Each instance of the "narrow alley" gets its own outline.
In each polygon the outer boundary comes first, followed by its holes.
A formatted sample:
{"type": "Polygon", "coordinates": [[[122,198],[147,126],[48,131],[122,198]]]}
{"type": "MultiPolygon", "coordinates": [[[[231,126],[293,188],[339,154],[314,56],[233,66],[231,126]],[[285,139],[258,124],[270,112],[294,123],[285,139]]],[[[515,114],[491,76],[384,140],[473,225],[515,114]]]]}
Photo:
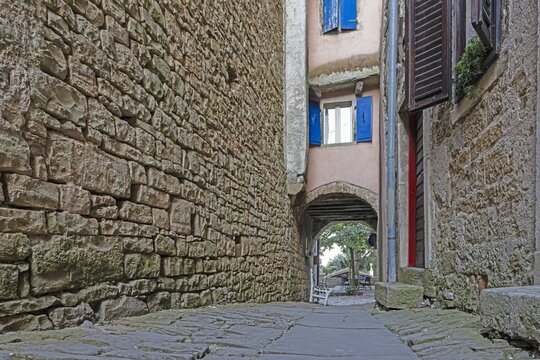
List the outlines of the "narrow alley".
{"type": "Polygon", "coordinates": [[[0,0],[0,358],[9,360],[54,359],[231,359],[520,360],[540,357],[540,0],[0,0]]]}

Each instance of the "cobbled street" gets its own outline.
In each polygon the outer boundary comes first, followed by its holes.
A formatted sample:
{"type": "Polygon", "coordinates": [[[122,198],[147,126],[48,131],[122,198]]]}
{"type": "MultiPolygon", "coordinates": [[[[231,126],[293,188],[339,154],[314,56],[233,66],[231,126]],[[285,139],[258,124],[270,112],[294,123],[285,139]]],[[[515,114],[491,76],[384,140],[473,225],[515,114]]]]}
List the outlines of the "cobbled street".
{"type": "Polygon", "coordinates": [[[94,325],[87,323],[81,327],[54,331],[23,333],[13,333],[0,336],[0,359],[239,359],[303,360],[316,359],[368,359],[403,360],[423,358],[430,359],[532,359],[526,352],[513,348],[504,340],[493,342],[482,337],[474,316],[454,311],[426,310],[383,313],[374,309],[374,305],[336,306],[324,306],[300,303],[281,303],[265,305],[235,305],[177,311],[166,311],[139,317],[119,320],[108,324],[94,325]],[[388,330],[385,325],[397,332],[401,339],[388,330]],[[417,355],[406,344],[412,345],[417,355]]]}

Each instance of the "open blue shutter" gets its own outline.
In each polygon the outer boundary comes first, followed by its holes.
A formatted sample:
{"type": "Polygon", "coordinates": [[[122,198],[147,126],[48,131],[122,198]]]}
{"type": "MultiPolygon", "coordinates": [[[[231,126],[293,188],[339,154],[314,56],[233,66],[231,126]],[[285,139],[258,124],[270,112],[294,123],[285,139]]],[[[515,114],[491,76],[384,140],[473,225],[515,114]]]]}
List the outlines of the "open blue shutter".
{"type": "Polygon", "coordinates": [[[356,121],[356,142],[372,142],[372,101],[373,101],[371,96],[357,98],[356,121]]]}
{"type": "Polygon", "coordinates": [[[341,30],[357,30],[357,0],[341,0],[341,30]]]}
{"type": "Polygon", "coordinates": [[[309,106],[309,141],[310,145],[321,145],[321,115],[320,106],[318,102],[310,101],[309,106]]]}
{"type": "Polygon", "coordinates": [[[339,14],[338,16],[339,8],[339,4],[338,0],[323,0],[323,32],[326,33],[338,29],[339,14]]]}

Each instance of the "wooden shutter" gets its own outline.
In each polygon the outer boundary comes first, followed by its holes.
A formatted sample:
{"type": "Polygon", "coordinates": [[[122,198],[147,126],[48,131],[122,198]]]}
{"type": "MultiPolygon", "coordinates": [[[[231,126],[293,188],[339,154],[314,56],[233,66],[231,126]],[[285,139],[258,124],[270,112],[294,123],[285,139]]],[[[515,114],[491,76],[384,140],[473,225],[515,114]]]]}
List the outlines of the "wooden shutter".
{"type": "Polygon", "coordinates": [[[357,98],[356,119],[356,142],[372,142],[372,98],[370,95],[365,97],[357,98]]]}
{"type": "Polygon", "coordinates": [[[310,145],[321,145],[321,115],[320,106],[318,102],[310,101],[309,106],[309,141],[310,145]]]}
{"type": "Polygon", "coordinates": [[[408,40],[407,59],[407,86],[409,111],[417,111],[432,106],[438,103],[449,99],[451,91],[451,21],[450,0],[407,0],[407,36],[408,40]]]}
{"type": "Polygon", "coordinates": [[[341,0],[341,11],[340,24],[342,30],[357,30],[357,0],[341,0]]]}
{"type": "Polygon", "coordinates": [[[323,0],[323,33],[326,33],[338,29],[339,21],[339,4],[338,0],[323,0]]]}
{"type": "Polygon", "coordinates": [[[488,50],[494,50],[498,51],[498,43],[500,19],[500,0],[472,0],[471,15],[472,24],[479,37],[488,50]]]}

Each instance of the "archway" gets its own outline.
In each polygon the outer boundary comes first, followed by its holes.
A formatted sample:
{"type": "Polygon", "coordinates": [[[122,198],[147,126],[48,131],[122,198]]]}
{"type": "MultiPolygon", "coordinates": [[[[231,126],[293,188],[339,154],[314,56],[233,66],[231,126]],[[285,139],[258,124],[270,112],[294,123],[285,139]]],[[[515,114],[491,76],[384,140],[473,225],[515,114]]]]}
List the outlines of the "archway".
{"type": "Polygon", "coordinates": [[[323,231],[334,224],[342,222],[360,222],[367,225],[376,232],[378,220],[378,195],[371,191],[349,183],[340,182],[337,182],[322,186],[307,193],[303,199],[299,214],[299,221],[304,234],[306,249],[306,255],[309,261],[308,267],[310,270],[312,283],[317,285],[319,277],[319,246],[318,241],[323,231]]]}

